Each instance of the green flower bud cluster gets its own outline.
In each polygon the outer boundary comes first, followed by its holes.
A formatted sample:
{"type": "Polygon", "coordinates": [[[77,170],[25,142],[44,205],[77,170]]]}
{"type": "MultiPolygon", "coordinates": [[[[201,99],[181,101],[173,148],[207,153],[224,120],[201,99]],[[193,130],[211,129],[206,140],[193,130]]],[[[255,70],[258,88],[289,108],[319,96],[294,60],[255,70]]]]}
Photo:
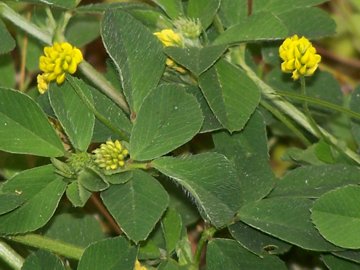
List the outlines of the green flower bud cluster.
{"type": "Polygon", "coordinates": [[[175,21],[174,20],[174,25],[176,28],[185,38],[196,39],[201,35],[202,29],[201,23],[199,19],[181,18],[180,18],[175,21]]]}
{"type": "Polygon", "coordinates": [[[104,169],[107,170],[115,170],[120,167],[123,167],[125,164],[125,159],[129,154],[128,150],[117,140],[113,141],[112,140],[108,140],[105,144],[101,144],[99,148],[98,148],[93,151],[95,160],[95,162],[99,167],[104,169]]]}

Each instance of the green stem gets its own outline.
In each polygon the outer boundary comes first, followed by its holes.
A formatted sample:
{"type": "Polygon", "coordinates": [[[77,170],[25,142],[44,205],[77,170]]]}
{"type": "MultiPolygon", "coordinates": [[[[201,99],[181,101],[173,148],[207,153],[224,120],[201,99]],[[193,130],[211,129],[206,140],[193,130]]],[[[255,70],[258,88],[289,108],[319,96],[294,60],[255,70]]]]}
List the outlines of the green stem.
{"type": "Polygon", "coordinates": [[[38,39],[42,42],[46,44],[51,44],[52,42],[51,36],[47,33],[44,32],[39,28],[17,13],[4,3],[0,2],[0,15],[5,18],[12,22],[15,25],[29,34],[38,39]]]}
{"type": "MultiPolygon", "coordinates": [[[[302,106],[303,104],[303,107],[304,111],[309,123],[314,131],[316,132],[316,137],[324,139],[324,141],[328,141],[328,140],[324,134],[322,132],[318,126],[316,122],[312,116],[308,106],[307,100],[304,100],[302,106]]],[[[300,77],[301,90],[301,94],[304,96],[306,96],[306,84],[305,77],[303,76],[300,77]]]]}
{"type": "MultiPolygon", "coordinates": [[[[308,122],[307,117],[292,104],[282,98],[278,95],[276,95],[276,91],[259,78],[251,68],[247,65],[242,57],[237,57],[236,61],[244,70],[248,76],[261,90],[263,96],[272,101],[274,105],[288,115],[294,120],[311,133],[316,136],[317,136],[315,131],[308,122]]],[[[360,165],[360,156],[356,153],[347,147],[342,150],[346,155],[360,165]]],[[[326,136],[333,145],[339,145],[338,140],[332,135],[325,130],[320,128],[321,132],[326,136]]]]}
{"type": "Polygon", "coordinates": [[[200,265],[202,252],[206,242],[212,238],[216,231],[216,229],[212,227],[209,228],[204,230],[199,241],[195,252],[194,259],[194,268],[195,266],[197,270],[199,266],[200,265]]]}
{"type": "Polygon", "coordinates": [[[21,269],[24,262],[24,259],[6,243],[2,241],[0,241],[0,259],[1,259],[15,270],[19,270],[21,269]]]}
{"type": "Polygon", "coordinates": [[[64,34],[67,26],[72,16],[72,14],[68,11],[63,13],[62,14],[57,25],[55,29],[54,36],[54,41],[62,42],[66,39],[65,38],[64,34]]]}
{"type": "Polygon", "coordinates": [[[335,111],[343,113],[351,117],[358,119],[360,119],[360,113],[353,111],[338,105],[326,101],[318,98],[312,97],[290,92],[288,91],[282,91],[276,90],[276,94],[282,96],[304,101],[305,100],[309,103],[315,104],[323,107],[331,109],[335,111]]]}
{"type": "Polygon", "coordinates": [[[47,18],[49,22],[51,28],[55,29],[56,28],[56,24],[57,24],[52,12],[49,6],[48,5],[45,9],[46,15],[47,13],[47,18]]]}
{"type": "Polygon", "coordinates": [[[114,88],[112,84],[101,74],[88,63],[84,60],[79,66],[79,68],[83,75],[84,75],[89,79],[90,79],[92,83],[100,89],[101,89],[103,93],[113,100],[125,113],[129,114],[130,110],[126,101],[124,97],[121,92],[114,88]]]}
{"type": "Polygon", "coordinates": [[[277,118],[286,126],[302,141],[305,146],[309,146],[312,144],[295,125],[280,111],[273,106],[268,103],[264,100],[261,100],[260,103],[264,108],[270,112],[277,118]]]}
{"type": "Polygon", "coordinates": [[[86,97],[81,89],[78,84],[74,83],[73,79],[68,79],[69,82],[77,94],[88,108],[95,116],[97,119],[114,132],[119,135],[122,140],[129,141],[129,135],[123,131],[115,127],[109,120],[96,110],[96,109],[92,102],[86,97]]]}
{"type": "Polygon", "coordinates": [[[147,170],[152,168],[151,162],[150,164],[149,162],[143,163],[137,163],[127,162],[125,166],[125,167],[118,171],[119,172],[125,172],[134,170],[138,169],[147,170]]]}
{"type": "MultiPolygon", "coordinates": [[[[84,60],[79,66],[80,71],[100,90],[106,95],[110,98],[122,109],[129,114],[130,112],[129,108],[127,104],[123,95],[100,73],[84,60]]],[[[42,30],[35,25],[18,14],[8,6],[4,3],[0,3],[0,16],[4,17],[14,24],[27,33],[31,35],[35,38],[48,45],[52,45],[52,38],[50,34],[42,30]]]]}
{"type": "Polygon", "coordinates": [[[150,163],[128,163],[126,167],[126,169],[132,170],[137,169],[142,169],[146,170],[152,167],[150,163]]]}
{"type": "Polygon", "coordinates": [[[66,257],[71,259],[80,260],[81,257],[84,251],[84,249],[80,247],[75,246],[71,244],[49,238],[41,235],[33,234],[25,234],[27,235],[8,236],[7,239],[16,242],[29,246],[33,247],[47,250],[66,257]]]}
{"type": "Polygon", "coordinates": [[[216,14],[214,18],[214,25],[216,29],[220,34],[224,32],[225,31],[222,23],[220,18],[218,14],[216,14]]]}

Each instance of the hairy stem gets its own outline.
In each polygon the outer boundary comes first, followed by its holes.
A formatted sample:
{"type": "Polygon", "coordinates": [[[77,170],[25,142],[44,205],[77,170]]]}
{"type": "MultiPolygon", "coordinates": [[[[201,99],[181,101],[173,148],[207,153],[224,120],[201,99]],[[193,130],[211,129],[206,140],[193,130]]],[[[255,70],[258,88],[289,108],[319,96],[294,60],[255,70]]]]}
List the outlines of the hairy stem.
{"type": "Polygon", "coordinates": [[[33,247],[47,250],[66,257],[73,259],[80,260],[81,257],[84,251],[84,249],[68,243],[46,237],[41,235],[35,234],[27,234],[25,235],[21,235],[11,236],[5,237],[9,240],[33,247]]]}
{"type": "Polygon", "coordinates": [[[200,239],[197,246],[194,257],[194,265],[195,267],[199,267],[200,265],[202,252],[203,252],[204,247],[208,240],[209,240],[212,238],[216,231],[216,229],[212,227],[211,227],[209,228],[208,228],[203,231],[200,239]]]}
{"type": "Polygon", "coordinates": [[[6,263],[11,267],[16,270],[20,270],[24,262],[24,259],[6,243],[2,241],[0,241],[0,260],[2,260],[6,263]]]}

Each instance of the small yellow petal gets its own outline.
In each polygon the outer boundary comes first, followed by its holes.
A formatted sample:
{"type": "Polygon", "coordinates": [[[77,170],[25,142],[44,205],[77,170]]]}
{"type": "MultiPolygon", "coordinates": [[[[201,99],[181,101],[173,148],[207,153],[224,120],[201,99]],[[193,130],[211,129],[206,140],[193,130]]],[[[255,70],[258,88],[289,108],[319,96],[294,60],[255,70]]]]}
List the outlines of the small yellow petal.
{"type": "Polygon", "coordinates": [[[77,68],[77,63],[73,61],[72,61],[68,67],[68,71],[70,74],[74,74],[76,72],[77,68]]]}
{"type": "Polygon", "coordinates": [[[183,46],[183,40],[181,36],[173,31],[172,29],[165,29],[159,32],[155,32],[154,34],[162,43],[165,47],[172,46],[183,46]]]}
{"type": "Polygon", "coordinates": [[[64,82],[65,78],[65,73],[63,73],[59,75],[56,79],[57,84],[62,84],[64,82]]]}
{"type": "Polygon", "coordinates": [[[69,66],[69,65],[65,60],[62,66],[62,69],[66,71],[68,70],[69,66]]]}

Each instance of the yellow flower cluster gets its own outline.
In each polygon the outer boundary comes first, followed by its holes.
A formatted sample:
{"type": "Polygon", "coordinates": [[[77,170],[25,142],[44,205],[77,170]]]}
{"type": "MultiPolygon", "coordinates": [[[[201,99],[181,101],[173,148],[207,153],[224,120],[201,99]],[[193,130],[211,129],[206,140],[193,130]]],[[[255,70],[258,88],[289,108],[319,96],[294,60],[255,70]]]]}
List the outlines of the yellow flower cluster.
{"type": "Polygon", "coordinates": [[[282,71],[286,73],[292,73],[292,78],[295,80],[299,79],[302,76],[309,76],[313,74],[317,68],[321,60],[321,56],[315,52],[316,50],[308,39],[304,37],[299,38],[297,35],[293,36],[285,39],[279,49],[280,58],[284,61],[281,65],[282,71]]]}
{"type": "Polygon", "coordinates": [[[142,266],[138,260],[136,260],[134,270],[146,270],[148,269],[144,266],[142,266]]]}
{"type": "MultiPolygon", "coordinates": [[[[175,46],[179,47],[183,47],[183,39],[180,35],[176,33],[171,29],[165,29],[159,32],[155,32],[154,34],[162,43],[165,47],[175,46]]],[[[176,64],[171,58],[167,58],[166,63],[167,66],[179,72],[180,73],[186,73],[185,69],[176,64]]]]}
{"type": "Polygon", "coordinates": [[[183,40],[181,36],[173,31],[172,29],[165,29],[159,32],[155,32],[154,34],[162,43],[165,47],[173,46],[177,46],[182,47],[183,45],[183,40]]]}
{"type": "Polygon", "coordinates": [[[39,60],[39,68],[43,73],[37,76],[38,89],[41,94],[45,93],[47,91],[49,83],[52,81],[56,81],[58,85],[64,82],[66,73],[74,74],[77,70],[77,66],[81,63],[83,59],[83,55],[79,49],[66,42],[59,43],[55,42],[53,46],[49,46],[44,48],[44,55],[41,56],[39,60]]]}
{"type": "Polygon", "coordinates": [[[128,155],[129,153],[127,149],[123,147],[121,143],[117,140],[113,141],[112,140],[108,140],[105,144],[101,144],[99,148],[95,149],[93,152],[95,155],[95,162],[100,168],[104,168],[106,170],[115,170],[119,167],[123,167],[125,164],[125,159],[128,155]]]}

